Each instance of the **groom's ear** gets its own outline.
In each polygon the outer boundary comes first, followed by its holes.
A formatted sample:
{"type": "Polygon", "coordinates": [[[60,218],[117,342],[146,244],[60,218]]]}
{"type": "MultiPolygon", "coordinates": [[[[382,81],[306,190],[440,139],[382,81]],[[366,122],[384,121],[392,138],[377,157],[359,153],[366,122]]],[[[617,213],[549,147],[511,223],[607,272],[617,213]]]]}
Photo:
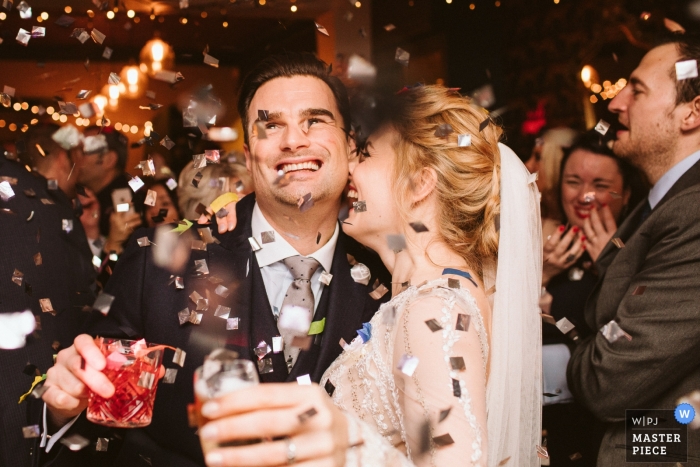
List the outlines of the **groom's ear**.
{"type": "Polygon", "coordinates": [[[430,167],[424,167],[413,177],[411,185],[412,185],[412,200],[413,204],[418,204],[428,197],[435,189],[437,182],[437,174],[434,168],[430,167]]]}

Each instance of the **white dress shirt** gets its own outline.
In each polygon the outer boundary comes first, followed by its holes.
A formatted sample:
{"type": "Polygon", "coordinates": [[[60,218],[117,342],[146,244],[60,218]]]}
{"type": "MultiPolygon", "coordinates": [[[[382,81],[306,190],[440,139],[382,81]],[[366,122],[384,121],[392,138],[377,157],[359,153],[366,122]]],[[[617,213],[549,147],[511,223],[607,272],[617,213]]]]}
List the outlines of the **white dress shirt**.
{"type": "Polygon", "coordinates": [[[648,197],[649,204],[652,210],[659,203],[672,187],[681,177],[689,169],[700,160],[700,151],[696,151],[679,162],[663,175],[653,187],[650,191],[648,197]]]}
{"type": "MultiPolygon", "coordinates": [[[[276,317],[278,316],[286,293],[293,280],[292,273],[282,261],[290,256],[301,255],[298,251],[286,241],[284,237],[272,227],[256,203],[253,210],[251,222],[252,234],[262,248],[255,252],[271,308],[276,317]],[[262,232],[273,232],[275,242],[263,243],[262,232]]],[[[316,310],[325,286],[320,280],[321,275],[324,271],[330,273],[331,268],[340,229],[336,222],[335,230],[329,241],[308,256],[319,262],[320,266],[314,273],[311,279],[311,287],[315,300],[314,311],[316,310]]]]}

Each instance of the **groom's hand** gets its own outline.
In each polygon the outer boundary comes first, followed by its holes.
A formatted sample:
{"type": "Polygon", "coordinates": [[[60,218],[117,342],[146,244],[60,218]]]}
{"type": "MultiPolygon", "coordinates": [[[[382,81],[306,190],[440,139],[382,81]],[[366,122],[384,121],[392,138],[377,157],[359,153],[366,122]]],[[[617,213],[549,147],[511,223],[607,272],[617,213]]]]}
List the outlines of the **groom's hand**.
{"type": "Polygon", "coordinates": [[[207,214],[201,214],[198,220],[198,224],[206,224],[210,222],[210,218],[223,209],[227,213],[222,217],[217,217],[218,232],[222,234],[228,231],[234,230],[237,224],[236,207],[238,196],[233,193],[225,193],[212,202],[210,206],[206,208],[207,214]],[[231,201],[224,205],[221,204],[222,200],[231,200],[235,198],[237,201],[231,201]]]}

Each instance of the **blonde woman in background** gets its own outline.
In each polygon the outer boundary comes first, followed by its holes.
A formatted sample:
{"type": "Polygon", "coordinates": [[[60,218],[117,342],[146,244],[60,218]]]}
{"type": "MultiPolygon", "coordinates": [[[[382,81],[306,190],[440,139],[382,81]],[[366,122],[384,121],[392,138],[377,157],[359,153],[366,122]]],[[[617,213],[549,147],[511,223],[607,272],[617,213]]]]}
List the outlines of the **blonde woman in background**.
{"type": "Polygon", "coordinates": [[[181,214],[187,219],[196,219],[200,216],[195,210],[200,203],[208,207],[219,195],[231,191],[242,197],[254,191],[251,178],[245,165],[235,162],[231,163],[223,161],[218,164],[212,164],[196,170],[193,162],[188,163],[180,174],[178,182],[178,202],[181,214]],[[194,187],[193,180],[199,171],[203,176],[194,187]]]}

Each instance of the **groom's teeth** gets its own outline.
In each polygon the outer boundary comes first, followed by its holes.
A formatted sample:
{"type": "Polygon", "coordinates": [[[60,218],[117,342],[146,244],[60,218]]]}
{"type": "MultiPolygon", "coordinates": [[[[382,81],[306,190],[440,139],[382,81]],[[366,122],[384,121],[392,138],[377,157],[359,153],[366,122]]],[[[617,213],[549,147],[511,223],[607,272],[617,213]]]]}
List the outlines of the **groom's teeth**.
{"type": "Polygon", "coordinates": [[[353,198],[357,199],[358,197],[358,193],[356,190],[352,189],[348,191],[347,197],[349,198],[353,198]]]}
{"type": "Polygon", "coordinates": [[[292,164],[286,164],[282,166],[282,170],[286,173],[293,171],[302,170],[307,170],[316,171],[319,169],[319,165],[315,162],[302,162],[304,163],[292,164]]]}

